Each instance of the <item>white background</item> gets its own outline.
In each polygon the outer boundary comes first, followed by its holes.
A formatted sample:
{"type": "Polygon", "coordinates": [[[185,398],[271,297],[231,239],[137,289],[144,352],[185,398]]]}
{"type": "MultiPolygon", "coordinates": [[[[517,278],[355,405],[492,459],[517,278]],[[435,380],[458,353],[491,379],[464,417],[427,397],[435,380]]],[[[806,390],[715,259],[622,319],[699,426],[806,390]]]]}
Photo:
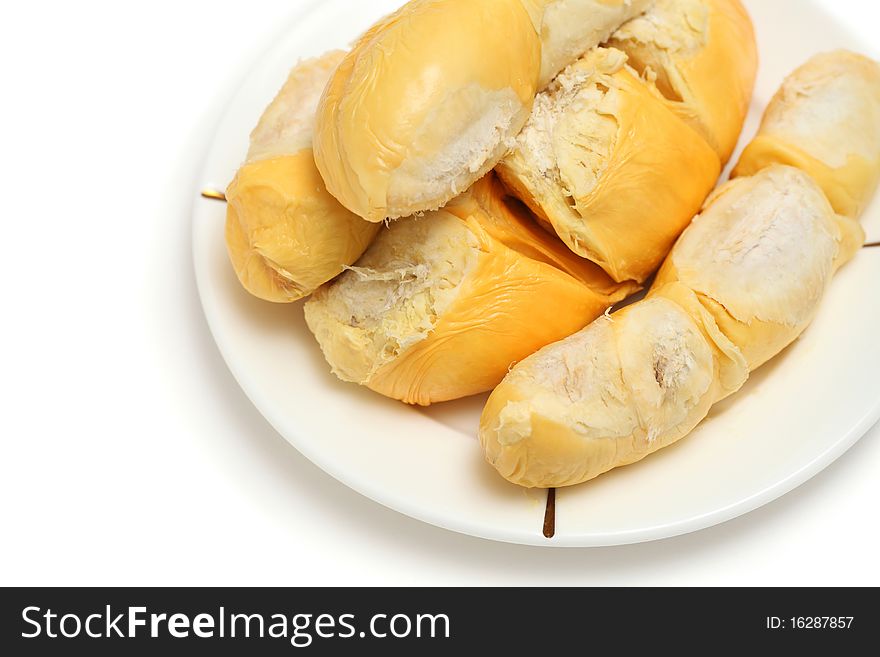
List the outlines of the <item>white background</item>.
{"type": "MultiPolygon", "coordinates": [[[[297,0],[163,0],[140,4],[85,0],[78,2],[6,2],[0,12],[0,388],[0,585],[88,584],[93,585],[538,585],[879,584],[880,428],[876,428],[828,470],[784,498],[742,518],[696,534],[652,544],[593,550],[554,550],[503,545],[457,535],[410,520],[360,497],[318,470],[278,436],[243,396],[219,355],[202,316],[192,274],[189,206],[203,154],[222,107],[249,66],[275,39],[296,8],[297,0]]],[[[876,39],[880,8],[867,0],[824,0],[824,4],[866,40],[876,39]]]]}

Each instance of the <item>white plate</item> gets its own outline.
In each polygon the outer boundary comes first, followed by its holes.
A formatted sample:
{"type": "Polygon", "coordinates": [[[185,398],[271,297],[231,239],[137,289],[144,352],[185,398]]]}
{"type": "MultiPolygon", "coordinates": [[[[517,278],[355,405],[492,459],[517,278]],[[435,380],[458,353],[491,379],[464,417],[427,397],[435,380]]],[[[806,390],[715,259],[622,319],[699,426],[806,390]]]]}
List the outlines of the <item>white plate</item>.
{"type": "MultiPolygon", "coordinates": [[[[224,206],[216,201],[198,200],[194,212],[194,259],[199,290],[209,325],[232,372],[253,403],[287,440],[321,468],[360,493],[410,516],[449,529],[486,538],[526,544],[564,546],[600,546],[638,542],[673,536],[721,523],[763,505],[808,480],[846,451],[880,418],[880,249],[866,249],[836,277],[816,322],[795,346],[754,375],[744,390],[714,409],[710,417],[688,438],[637,465],[617,470],[588,484],[558,492],[556,538],[549,542],[541,534],[546,495],[509,485],[482,461],[474,433],[485,396],[419,411],[334,379],[304,323],[301,304],[280,307],[254,300],[241,289],[227,261],[223,239],[224,206]]],[[[202,180],[205,185],[224,189],[246,152],[248,134],[297,59],[346,45],[373,21],[401,4],[400,0],[325,0],[307,4],[282,40],[263,57],[230,104],[209,152],[202,180]]],[[[762,64],[751,116],[744,135],[754,134],[760,114],[785,75],[816,52],[843,46],[874,55],[819,9],[805,0],[747,1],[759,35],[762,64]]],[[[880,240],[880,205],[877,201],[864,219],[870,238],[880,240]]]]}

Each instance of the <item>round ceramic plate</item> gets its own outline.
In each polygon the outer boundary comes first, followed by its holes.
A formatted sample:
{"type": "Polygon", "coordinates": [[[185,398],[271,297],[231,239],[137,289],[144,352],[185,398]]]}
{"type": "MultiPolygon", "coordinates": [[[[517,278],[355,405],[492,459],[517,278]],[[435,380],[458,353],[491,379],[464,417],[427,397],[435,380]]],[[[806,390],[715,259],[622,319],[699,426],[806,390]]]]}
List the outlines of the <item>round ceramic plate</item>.
{"type": "MultiPolygon", "coordinates": [[[[617,470],[585,485],[557,492],[557,535],[549,541],[542,534],[546,494],[509,485],[483,462],[475,435],[484,396],[422,409],[411,408],[333,378],[304,322],[302,304],[276,306],[251,298],[239,285],[226,257],[223,234],[225,209],[222,203],[199,199],[194,208],[194,258],[199,290],[208,322],[231,371],[256,407],[293,446],[338,480],[378,502],[423,521],[475,536],[526,544],[564,546],[603,546],[659,539],[705,528],[759,507],[807,481],[847,450],[880,418],[880,304],[871,289],[880,282],[880,249],[864,249],[835,279],[815,323],[798,343],[757,373],[740,393],[713,409],[711,416],[684,441],[635,465],[617,470]]],[[[202,180],[205,186],[224,189],[246,153],[248,134],[296,61],[347,45],[375,20],[400,6],[402,0],[324,0],[305,4],[284,37],[258,62],[228,107],[209,152],[202,180]]],[[[818,7],[804,0],[747,1],[758,32],[762,65],[743,144],[755,132],[761,113],[784,76],[817,52],[842,46],[872,54],[870,46],[859,44],[818,7]]],[[[880,240],[880,205],[877,201],[864,218],[870,239],[880,240]]]]}

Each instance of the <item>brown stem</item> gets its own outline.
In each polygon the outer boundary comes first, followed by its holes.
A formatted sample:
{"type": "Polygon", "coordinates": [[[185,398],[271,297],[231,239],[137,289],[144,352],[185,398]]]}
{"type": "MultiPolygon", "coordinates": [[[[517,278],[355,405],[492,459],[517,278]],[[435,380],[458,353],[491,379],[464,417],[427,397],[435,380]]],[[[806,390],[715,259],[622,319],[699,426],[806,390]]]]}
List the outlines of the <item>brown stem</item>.
{"type": "Polygon", "coordinates": [[[207,188],[201,191],[201,197],[211,200],[215,200],[219,201],[226,202],[226,197],[224,193],[210,188],[207,188]]]}
{"type": "Polygon", "coordinates": [[[543,530],[543,534],[547,539],[551,539],[555,536],[556,530],[556,489],[552,488],[548,489],[547,500],[547,504],[544,521],[543,530]]]}

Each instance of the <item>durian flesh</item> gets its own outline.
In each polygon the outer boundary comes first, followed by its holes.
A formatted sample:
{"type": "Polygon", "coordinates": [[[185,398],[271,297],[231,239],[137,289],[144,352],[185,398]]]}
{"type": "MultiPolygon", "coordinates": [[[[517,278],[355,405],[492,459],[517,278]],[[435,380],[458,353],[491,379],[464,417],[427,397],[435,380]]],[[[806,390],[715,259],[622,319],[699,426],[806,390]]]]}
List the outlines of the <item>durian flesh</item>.
{"type": "Polygon", "coordinates": [[[541,12],[530,14],[520,0],[414,0],[375,24],[357,42],[333,75],[318,106],[315,145],[316,162],[331,193],[347,208],[375,224],[441,207],[489,171],[506,151],[505,143],[521,130],[536,92],[541,64],[541,42],[534,22],[541,12]]]}
{"type": "Polygon", "coordinates": [[[796,166],[807,172],[818,182],[838,213],[855,218],[861,214],[874,192],[880,179],[880,64],[858,54],[840,50],[815,56],[787,78],[767,109],[758,136],[745,150],[734,172],[733,176],[748,176],[771,164],[778,163],[796,166]]]}
{"type": "Polygon", "coordinates": [[[582,483],[611,469],[632,463],[681,438],[706,416],[711,405],[737,388],[746,379],[747,371],[742,357],[727,341],[713,342],[718,333],[706,313],[690,314],[687,309],[665,298],[641,301],[613,315],[600,318],[584,330],[542,350],[513,369],[490,398],[481,418],[480,439],[487,460],[509,481],[525,487],[560,487],[582,483]],[[724,367],[728,389],[716,374],[724,367]]]}
{"type": "Polygon", "coordinates": [[[299,300],[339,274],[362,254],[378,232],[379,227],[364,221],[341,206],[327,191],[314,162],[312,147],[314,112],[324,86],[344,53],[332,52],[320,58],[303,62],[294,68],[279,94],[266,110],[253,134],[247,160],[227,189],[226,241],[230,259],[241,283],[251,294],[268,301],[283,303],[299,300]]]}
{"type": "Polygon", "coordinates": [[[541,19],[542,64],[539,89],[544,89],[560,72],[590,49],[607,40],[614,30],[626,21],[642,13],[653,4],[655,0],[522,0],[527,6],[531,3],[540,6],[543,12],[541,19]]]}
{"type": "Polygon", "coordinates": [[[758,55],[754,29],[748,13],[739,0],[657,0],[647,12],[623,25],[612,37],[608,44],[627,53],[631,65],[640,73],[653,80],[676,114],[703,136],[716,151],[723,163],[727,162],[736,147],[750,104],[757,72],[758,55]]]}
{"type": "Polygon", "coordinates": [[[695,292],[723,331],[745,355],[751,371],[765,363],[795,340],[812,321],[828,283],[836,270],[851,259],[864,242],[864,230],[853,220],[836,214],[819,187],[807,174],[793,167],[774,165],[751,177],[737,179],[721,187],[713,196],[706,214],[697,218],[676,245],[656,277],[655,288],[676,280],[695,292]]]}
{"type": "Polygon", "coordinates": [[[537,226],[524,208],[504,198],[504,189],[491,174],[442,210],[394,223],[383,231],[362,259],[337,280],[321,288],[305,306],[306,320],[338,378],[366,386],[386,396],[412,404],[426,405],[488,391],[498,384],[513,364],[546,345],[575,332],[634,291],[635,284],[616,284],[596,266],[575,256],[560,242],[537,226]]]}
{"type": "Polygon", "coordinates": [[[539,94],[528,124],[517,140],[515,150],[498,166],[498,173],[509,188],[577,254],[600,265],[614,280],[644,282],[660,265],[673,244],[709,195],[720,173],[720,159],[706,141],[671,111],[661,96],[626,65],[626,55],[617,49],[597,48],[564,71],[546,92],[539,94]]]}
{"type": "Polygon", "coordinates": [[[815,182],[798,169],[776,165],[722,187],[672,251],[647,299],[597,321],[574,336],[547,347],[515,367],[493,393],[480,420],[480,440],[487,460],[508,480],[527,487],[559,487],[583,483],[611,469],[633,463],[687,435],[708,413],[712,405],[741,388],[749,373],[796,339],[811,321],[835,270],[854,256],[865,234],[856,222],[835,214],[815,182]]]}
{"type": "Polygon", "coordinates": [[[567,65],[647,7],[651,0],[413,0],[373,26],[360,38],[329,83],[318,112],[316,159],[329,190],[348,208],[370,221],[379,222],[439,208],[468,188],[496,165],[527,120],[536,93],[567,65]]]}

